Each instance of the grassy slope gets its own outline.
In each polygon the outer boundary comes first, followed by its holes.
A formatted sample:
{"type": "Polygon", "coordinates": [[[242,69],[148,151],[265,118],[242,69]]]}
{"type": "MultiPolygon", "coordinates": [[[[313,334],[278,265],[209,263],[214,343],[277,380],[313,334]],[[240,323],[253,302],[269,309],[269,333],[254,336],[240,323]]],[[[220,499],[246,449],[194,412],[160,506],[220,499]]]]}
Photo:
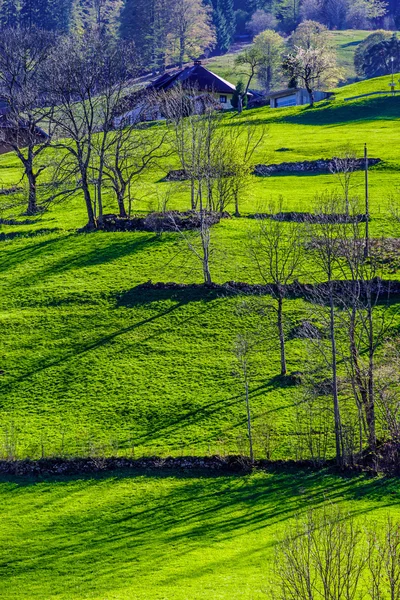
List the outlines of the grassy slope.
{"type": "MultiPolygon", "coordinates": [[[[338,64],[342,70],[342,75],[344,80],[351,80],[356,78],[354,66],[354,53],[358,44],[366,38],[372,32],[363,30],[347,30],[343,31],[335,31],[331,32],[333,40],[333,43],[337,50],[338,64]]],[[[208,68],[217,74],[235,84],[239,79],[243,79],[245,75],[243,71],[243,66],[239,69],[234,63],[237,53],[228,53],[224,55],[214,57],[206,61],[208,68]]],[[[252,85],[256,85],[254,81],[252,85]]]]}
{"type": "Polygon", "coordinates": [[[394,518],[399,516],[399,483],[393,480],[369,479],[362,477],[344,478],[323,474],[285,472],[278,474],[255,473],[251,475],[210,477],[176,476],[172,473],[145,475],[136,474],[44,480],[14,480],[0,482],[1,515],[0,542],[2,550],[1,594],[3,600],[197,600],[203,599],[222,600],[263,600],[270,577],[274,577],[272,564],[275,545],[294,516],[328,501],[357,516],[362,523],[383,520],[389,510],[394,518]]]}
{"type": "MultiPolygon", "coordinates": [[[[238,451],[245,436],[245,415],[239,382],[233,377],[232,347],[236,334],[246,326],[257,327],[255,318],[246,325],[236,312],[237,299],[207,298],[190,293],[137,293],[135,286],[148,280],[191,282],[202,280],[200,271],[175,233],[158,238],[148,233],[77,234],[75,229],[86,221],[81,200],[74,206],[60,204],[31,224],[2,227],[0,270],[2,285],[0,324],[3,349],[0,453],[34,456],[57,453],[122,452],[170,453],[214,451],[218,447],[238,451]]],[[[333,155],[339,145],[357,140],[361,154],[363,141],[368,141],[371,155],[384,158],[384,165],[370,171],[373,234],[393,233],[386,223],[389,193],[400,186],[400,155],[395,124],[400,116],[400,99],[382,98],[354,103],[325,103],[312,111],[303,107],[276,111],[268,109],[253,110],[241,118],[226,114],[225,126],[240,126],[249,118],[254,127],[268,126],[268,133],[256,159],[261,162],[320,158],[333,155]]],[[[252,404],[256,422],[272,421],[278,431],[291,432],[297,389],[282,386],[276,378],[278,361],[277,347],[265,341],[255,359],[252,404]]],[[[309,210],[316,192],[337,189],[338,183],[333,175],[255,178],[243,202],[244,213],[257,211],[270,199],[283,195],[286,209],[309,210]]],[[[255,223],[248,219],[231,219],[214,228],[215,252],[212,269],[216,281],[238,280],[257,281],[245,247],[247,232],[255,223]]],[[[137,210],[147,211],[155,201],[151,193],[168,185],[158,182],[170,165],[149,175],[138,194],[137,210]]],[[[14,157],[0,157],[0,176],[6,186],[18,181],[19,176],[14,157]]],[[[302,368],[305,343],[293,339],[288,346],[289,370],[302,368]]],[[[304,317],[304,304],[291,302],[286,305],[290,326],[304,317]]],[[[188,193],[175,184],[171,207],[187,207],[188,193]]],[[[290,455],[290,441],[275,450],[275,457],[290,455]]],[[[368,85],[385,87],[386,79],[368,85]]],[[[306,269],[303,278],[308,280],[312,267],[306,269]]],[[[110,202],[105,210],[116,210],[110,202]]]]}

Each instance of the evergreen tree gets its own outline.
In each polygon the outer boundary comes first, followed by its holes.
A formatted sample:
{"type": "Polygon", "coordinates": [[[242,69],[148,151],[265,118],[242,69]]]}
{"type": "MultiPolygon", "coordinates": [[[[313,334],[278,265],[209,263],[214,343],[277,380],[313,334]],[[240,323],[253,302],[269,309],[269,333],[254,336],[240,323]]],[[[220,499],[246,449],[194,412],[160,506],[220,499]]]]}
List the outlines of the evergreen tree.
{"type": "Polygon", "coordinates": [[[18,24],[18,0],[3,0],[0,10],[0,23],[3,28],[12,27],[16,27],[18,24]]]}
{"type": "Polygon", "coordinates": [[[35,27],[39,27],[43,26],[44,29],[48,29],[45,24],[47,8],[47,0],[23,0],[20,5],[19,20],[19,24],[24,28],[29,29],[35,27]]]}
{"type": "Polygon", "coordinates": [[[236,85],[235,91],[232,97],[231,101],[232,107],[240,112],[243,109],[247,107],[248,99],[243,81],[239,80],[236,85]]]}
{"type": "Polygon", "coordinates": [[[395,33],[391,38],[379,42],[368,48],[365,54],[362,69],[367,77],[375,77],[392,73],[392,67],[394,72],[400,71],[400,41],[395,33]],[[393,59],[393,66],[392,63],[392,57],[393,59]]]}
{"type": "Polygon", "coordinates": [[[226,26],[226,34],[229,41],[229,46],[232,44],[234,37],[236,26],[236,21],[235,17],[234,4],[233,0],[220,0],[220,4],[222,12],[225,18],[226,26]]]}
{"type": "Polygon", "coordinates": [[[229,30],[223,10],[221,4],[221,0],[214,0],[213,7],[214,7],[213,14],[213,23],[215,27],[216,33],[216,50],[222,53],[227,51],[229,49],[231,42],[231,38],[229,30]]]}
{"type": "Polygon", "coordinates": [[[51,31],[59,31],[65,33],[69,32],[71,25],[73,3],[72,0],[47,0],[45,23],[41,26],[51,31]]]}

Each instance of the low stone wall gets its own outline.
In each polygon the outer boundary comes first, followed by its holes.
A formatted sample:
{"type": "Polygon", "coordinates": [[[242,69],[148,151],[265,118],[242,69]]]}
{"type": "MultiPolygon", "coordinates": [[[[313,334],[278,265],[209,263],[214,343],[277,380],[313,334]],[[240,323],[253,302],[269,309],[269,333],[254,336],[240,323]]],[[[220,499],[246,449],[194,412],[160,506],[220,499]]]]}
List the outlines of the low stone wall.
{"type": "MultiPolygon", "coordinates": [[[[259,164],[254,167],[253,174],[261,177],[270,176],[275,174],[294,173],[328,173],[332,171],[333,166],[332,159],[319,159],[312,161],[286,162],[275,164],[259,164]]],[[[189,179],[189,175],[182,169],[169,171],[163,181],[184,181],[189,179]]],[[[363,158],[355,160],[354,170],[363,170],[365,166],[365,162],[363,158]]],[[[369,167],[375,166],[381,162],[381,158],[369,158],[369,167]]]]}
{"type": "Polygon", "coordinates": [[[306,212],[297,212],[294,211],[290,212],[281,212],[273,214],[265,213],[257,213],[253,215],[249,215],[250,218],[261,219],[268,219],[285,222],[308,223],[314,224],[323,223],[330,223],[337,224],[359,222],[366,222],[367,218],[365,214],[346,215],[345,213],[328,213],[322,214],[306,212]]]}
{"type": "MultiPolygon", "coordinates": [[[[202,290],[215,292],[222,295],[234,294],[257,295],[278,295],[278,287],[274,284],[265,285],[231,281],[223,284],[184,284],[172,282],[160,282],[154,283],[150,281],[139,285],[134,289],[139,290],[171,290],[175,291],[184,290],[189,290],[198,291],[202,290]]],[[[284,291],[287,296],[293,298],[303,298],[307,300],[314,300],[316,296],[322,301],[328,299],[330,291],[330,284],[325,282],[317,284],[308,284],[295,282],[286,286],[284,291]]],[[[383,280],[379,278],[375,278],[370,281],[368,292],[377,297],[381,297],[386,299],[393,296],[400,296],[400,281],[396,280],[383,280]]],[[[338,280],[332,283],[334,296],[340,298],[354,284],[350,281],[338,280]]],[[[360,293],[362,296],[363,284],[360,293]]]]}
{"type": "MultiPolygon", "coordinates": [[[[180,211],[169,211],[164,213],[156,212],[151,213],[145,216],[120,217],[114,214],[104,215],[97,228],[105,231],[144,231],[161,233],[165,231],[188,230],[198,229],[200,226],[200,214],[196,211],[178,212],[180,211]]],[[[222,213],[209,211],[205,213],[205,220],[209,226],[219,223],[222,218],[230,218],[229,213],[224,212],[222,213]]]]}
{"type": "MultiPolygon", "coordinates": [[[[314,161],[290,162],[285,162],[277,164],[272,164],[268,165],[260,164],[256,165],[253,173],[258,176],[269,176],[274,174],[287,173],[307,173],[311,172],[316,173],[330,173],[333,167],[332,159],[319,159],[314,161]]],[[[365,165],[364,159],[357,159],[354,166],[354,170],[360,170],[364,169],[365,165]]],[[[381,158],[369,158],[369,166],[373,166],[381,162],[381,158]]]]}

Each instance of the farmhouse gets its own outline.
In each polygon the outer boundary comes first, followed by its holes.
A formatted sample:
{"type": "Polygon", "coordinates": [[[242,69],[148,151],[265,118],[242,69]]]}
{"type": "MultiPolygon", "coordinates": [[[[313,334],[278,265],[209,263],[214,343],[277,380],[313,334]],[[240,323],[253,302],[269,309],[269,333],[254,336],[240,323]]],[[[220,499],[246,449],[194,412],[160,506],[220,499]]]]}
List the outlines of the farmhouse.
{"type": "MultiPolygon", "coordinates": [[[[270,107],[275,108],[295,106],[309,104],[311,100],[310,95],[305,88],[289,88],[270,93],[268,97],[270,101],[270,107]]],[[[328,98],[332,95],[328,92],[320,91],[314,91],[314,100],[317,102],[328,98]]]]}
{"type": "Polygon", "coordinates": [[[192,65],[179,70],[171,74],[165,74],[160,77],[150,84],[149,88],[158,91],[167,91],[178,85],[189,88],[196,89],[200,94],[205,92],[213,98],[222,109],[226,110],[232,108],[231,100],[235,90],[235,86],[226,80],[217,75],[203,66],[200,60],[196,60],[192,65]]]}
{"type": "MultiPolygon", "coordinates": [[[[178,85],[194,94],[194,100],[197,112],[202,113],[206,107],[218,110],[228,110],[232,108],[232,98],[235,91],[235,86],[226,80],[204,67],[199,59],[191,65],[170,73],[165,73],[153,81],[143,90],[124,100],[124,108],[114,120],[114,125],[118,126],[122,123],[126,124],[135,122],[139,120],[156,120],[164,118],[162,107],[158,101],[149,103],[146,97],[146,92],[153,92],[156,97],[158,93],[168,92],[178,85]]],[[[247,93],[248,99],[252,97],[252,93],[247,93]]]]}

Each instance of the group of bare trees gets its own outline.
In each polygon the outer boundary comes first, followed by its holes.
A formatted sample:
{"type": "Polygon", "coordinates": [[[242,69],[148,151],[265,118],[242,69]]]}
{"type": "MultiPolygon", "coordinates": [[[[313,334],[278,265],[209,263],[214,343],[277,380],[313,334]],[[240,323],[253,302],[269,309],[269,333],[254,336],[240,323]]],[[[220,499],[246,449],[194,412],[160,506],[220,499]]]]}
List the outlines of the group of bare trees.
{"type": "MultiPolygon", "coordinates": [[[[336,459],[338,466],[351,464],[356,453],[360,454],[365,447],[374,455],[381,440],[397,440],[400,395],[398,377],[388,378],[388,354],[394,362],[393,349],[396,345],[396,308],[391,301],[390,282],[384,280],[385,261],[382,257],[384,240],[367,240],[371,251],[366,255],[365,218],[359,214],[358,204],[346,197],[326,193],[318,199],[314,214],[304,215],[303,222],[296,223],[287,219],[282,211],[260,215],[249,237],[248,250],[258,279],[264,283],[266,296],[264,307],[260,312],[260,302],[249,303],[249,309],[262,315],[262,322],[269,338],[273,330],[280,356],[280,376],[286,376],[288,369],[287,333],[293,328],[293,314],[288,323],[284,304],[288,297],[302,297],[306,302],[301,336],[307,347],[303,370],[299,375],[303,385],[298,407],[308,413],[303,434],[309,441],[309,457],[321,459],[321,455],[314,454],[314,443],[320,434],[321,397],[326,408],[326,416],[332,415],[332,429],[322,435],[333,435],[336,459]],[[311,404],[319,407],[317,412],[311,404]]],[[[329,454],[329,441],[323,445],[323,459],[329,454]]],[[[300,428],[302,418],[297,421],[300,428]]]]}
{"type": "Polygon", "coordinates": [[[104,193],[114,195],[120,216],[126,216],[130,209],[135,181],[152,163],[167,152],[163,146],[168,133],[159,130],[150,132],[139,126],[139,118],[115,127],[115,119],[122,111],[138,68],[135,49],[131,44],[119,41],[98,30],[91,30],[81,36],[67,36],[56,38],[41,30],[10,29],[3,31],[0,46],[0,94],[5,105],[5,113],[0,128],[1,143],[13,151],[21,162],[28,185],[27,214],[34,214],[50,203],[74,197],[83,197],[87,214],[87,227],[93,230],[101,220],[104,212],[104,193]],[[44,172],[44,184],[40,207],[38,201],[38,178],[44,172]]]}
{"type": "Polygon", "coordinates": [[[196,90],[177,88],[165,99],[167,115],[171,124],[173,147],[178,158],[184,177],[190,184],[190,202],[192,210],[202,210],[224,212],[228,207],[233,206],[235,215],[240,216],[240,199],[252,172],[254,154],[264,138],[265,130],[249,127],[244,130],[230,126],[226,122],[222,123],[220,114],[215,111],[213,106],[206,106],[200,110],[196,103],[203,102],[196,90]]]}
{"type": "Polygon", "coordinates": [[[363,599],[376,600],[398,600],[400,596],[400,524],[388,516],[383,524],[373,523],[361,523],[359,519],[349,515],[336,506],[327,505],[322,509],[309,511],[305,518],[297,518],[294,525],[287,530],[284,540],[280,543],[276,554],[273,583],[267,594],[276,600],[359,600],[363,599]]]}

